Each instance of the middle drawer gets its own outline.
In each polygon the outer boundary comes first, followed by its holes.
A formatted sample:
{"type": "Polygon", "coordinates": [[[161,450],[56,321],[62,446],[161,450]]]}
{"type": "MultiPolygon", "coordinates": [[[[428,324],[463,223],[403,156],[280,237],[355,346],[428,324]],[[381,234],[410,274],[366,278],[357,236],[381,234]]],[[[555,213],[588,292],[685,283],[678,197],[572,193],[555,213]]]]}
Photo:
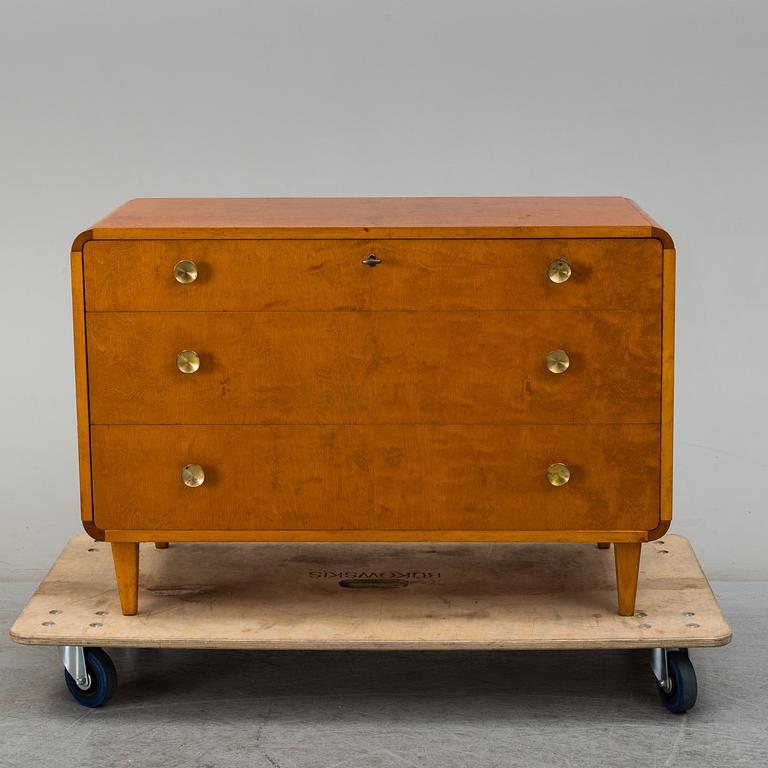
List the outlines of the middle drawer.
{"type": "Polygon", "coordinates": [[[581,311],[157,312],[88,313],[86,320],[90,417],[93,424],[467,424],[658,423],[660,419],[661,317],[656,311],[581,311]]]}

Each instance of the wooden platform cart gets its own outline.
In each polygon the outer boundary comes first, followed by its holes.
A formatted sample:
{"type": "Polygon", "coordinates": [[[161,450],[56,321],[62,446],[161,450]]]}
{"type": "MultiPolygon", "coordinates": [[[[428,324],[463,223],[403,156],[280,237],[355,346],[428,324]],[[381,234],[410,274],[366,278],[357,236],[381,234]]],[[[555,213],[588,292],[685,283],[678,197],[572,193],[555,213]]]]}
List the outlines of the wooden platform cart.
{"type": "Polygon", "coordinates": [[[122,616],[115,586],[110,546],[80,534],[68,544],[11,629],[11,637],[18,643],[58,646],[68,690],[79,704],[93,708],[107,702],[117,687],[116,669],[104,648],[117,647],[276,649],[521,650],[647,648],[662,701],[671,712],[685,712],[695,704],[698,686],[687,648],[728,644],[732,635],[688,540],[674,534],[643,546],[636,614],[626,617],[616,615],[613,553],[592,544],[449,544],[305,543],[227,544],[175,543],[164,549],[142,544],[140,614],[122,616]]]}

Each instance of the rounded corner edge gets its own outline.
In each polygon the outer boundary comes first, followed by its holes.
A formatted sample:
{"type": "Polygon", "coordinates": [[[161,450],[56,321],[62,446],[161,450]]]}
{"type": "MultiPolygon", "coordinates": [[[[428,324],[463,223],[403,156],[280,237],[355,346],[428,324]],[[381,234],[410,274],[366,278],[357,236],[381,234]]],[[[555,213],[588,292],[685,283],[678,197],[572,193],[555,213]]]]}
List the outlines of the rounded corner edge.
{"type": "Polygon", "coordinates": [[[106,535],[104,530],[97,527],[92,520],[83,519],[82,522],[83,527],[87,534],[97,541],[106,541],[106,535]]]}
{"type": "Polygon", "coordinates": [[[731,643],[733,639],[733,632],[732,628],[728,625],[728,632],[716,638],[717,647],[721,647],[727,645],[731,643]]]}
{"type": "Polygon", "coordinates": [[[675,251],[675,247],[674,242],[670,234],[664,229],[654,224],[651,228],[652,237],[658,239],[662,244],[664,250],[670,250],[675,251]]]}
{"type": "Polygon", "coordinates": [[[82,252],[84,245],[91,240],[93,240],[93,229],[85,230],[80,233],[74,238],[71,248],[71,253],[75,253],[82,252]]]}
{"type": "Polygon", "coordinates": [[[9,630],[9,636],[12,641],[18,644],[25,645],[29,643],[25,636],[21,635],[16,629],[15,623],[9,630]]]}
{"type": "Polygon", "coordinates": [[[646,542],[650,542],[658,539],[665,535],[669,529],[671,524],[671,519],[665,519],[660,521],[659,525],[654,529],[647,532],[646,542]]]}

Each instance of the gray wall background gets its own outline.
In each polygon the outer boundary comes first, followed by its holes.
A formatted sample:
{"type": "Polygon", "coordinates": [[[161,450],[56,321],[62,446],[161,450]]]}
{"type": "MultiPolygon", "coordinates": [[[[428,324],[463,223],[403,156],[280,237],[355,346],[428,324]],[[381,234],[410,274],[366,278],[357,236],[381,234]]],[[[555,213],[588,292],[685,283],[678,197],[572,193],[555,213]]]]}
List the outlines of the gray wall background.
{"type": "Polygon", "coordinates": [[[763,2],[583,0],[579,2],[399,1],[249,2],[213,1],[47,2],[1,0],[0,5],[0,325],[2,336],[0,475],[0,575],[18,578],[47,567],[67,538],[79,529],[68,248],[74,235],[128,198],[141,196],[622,194],[634,198],[673,234],[678,248],[675,515],[672,531],[690,536],[710,576],[720,579],[768,579],[766,500],[766,273],[765,243],[768,110],[766,99],[768,6],[763,2]]]}

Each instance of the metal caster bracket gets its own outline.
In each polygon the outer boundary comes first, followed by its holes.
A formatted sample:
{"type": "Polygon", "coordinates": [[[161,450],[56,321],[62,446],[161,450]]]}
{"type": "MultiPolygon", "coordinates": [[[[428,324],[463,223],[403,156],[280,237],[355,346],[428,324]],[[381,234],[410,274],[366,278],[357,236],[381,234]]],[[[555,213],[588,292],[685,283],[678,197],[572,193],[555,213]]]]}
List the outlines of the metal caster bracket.
{"type": "Polygon", "coordinates": [[[83,646],[75,646],[67,645],[65,646],[58,646],[59,657],[63,665],[80,689],[85,690],[89,689],[91,685],[91,680],[86,667],[84,650],[83,646]]]}
{"type": "Polygon", "coordinates": [[[671,650],[687,651],[687,649],[671,649],[658,647],[650,649],[651,659],[651,667],[654,675],[660,687],[664,693],[670,693],[672,689],[672,680],[669,674],[668,663],[668,652],[671,650]]]}

